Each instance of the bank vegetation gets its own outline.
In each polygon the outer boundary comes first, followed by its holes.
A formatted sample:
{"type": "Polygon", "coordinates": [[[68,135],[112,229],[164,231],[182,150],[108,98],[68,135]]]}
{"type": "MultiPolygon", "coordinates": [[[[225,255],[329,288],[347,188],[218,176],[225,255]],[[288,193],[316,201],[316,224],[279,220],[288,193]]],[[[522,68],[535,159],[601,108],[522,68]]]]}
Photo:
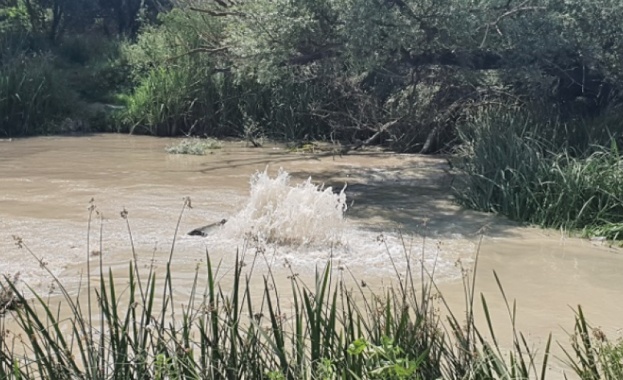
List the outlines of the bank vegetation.
{"type": "Polygon", "coordinates": [[[591,126],[595,119],[620,115],[623,55],[622,4],[614,0],[478,1],[381,0],[225,1],[130,0],[121,2],[109,0],[2,0],[0,7],[0,36],[3,46],[0,57],[0,133],[9,136],[59,132],[80,129],[126,131],[159,135],[260,136],[282,139],[325,139],[350,144],[361,142],[381,144],[399,151],[429,153],[450,149],[460,141],[457,126],[495,105],[499,112],[512,114],[519,109],[535,110],[539,124],[583,122],[591,126]],[[100,112],[111,117],[104,122],[95,115],[100,112]]]}

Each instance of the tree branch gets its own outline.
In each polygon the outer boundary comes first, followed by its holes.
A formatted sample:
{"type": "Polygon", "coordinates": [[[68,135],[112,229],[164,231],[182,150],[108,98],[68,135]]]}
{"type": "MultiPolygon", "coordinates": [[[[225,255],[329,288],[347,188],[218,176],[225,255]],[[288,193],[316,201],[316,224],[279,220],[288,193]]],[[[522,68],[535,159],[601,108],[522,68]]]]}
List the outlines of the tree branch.
{"type": "Polygon", "coordinates": [[[236,16],[240,17],[244,17],[247,15],[246,14],[242,12],[232,11],[216,11],[212,10],[193,7],[190,7],[191,10],[194,11],[208,14],[212,16],[219,17],[236,16]]]}
{"type": "Polygon", "coordinates": [[[372,144],[380,135],[396,125],[401,121],[401,119],[397,119],[392,121],[391,121],[384,124],[370,137],[366,140],[357,142],[352,148],[354,150],[360,149],[362,147],[372,144]]]}
{"type": "Polygon", "coordinates": [[[340,55],[338,51],[330,49],[327,50],[319,51],[290,58],[286,63],[293,65],[303,65],[314,62],[321,59],[333,57],[340,55]]]}
{"type": "MultiPolygon", "coordinates": [[[[485,33],[482,41],[479,48],[483,48],[485,44],[488,37],[489,32],[491,28],[495,28],[499,35],[502,35],[501,31],[499,28],[498,24],[504,19],[520,12],[527,11],[532,11],[543,10],[547,8],[543,6],[525,6],[531,0],[526,0],[513,9],[509,10],[498,16],[496,20],[490,22],[485,25],[478,28],[477,31],[482,30],[480,29],[485,28],[485,33]]],[[[510,5],[510,1],[509,1],[507,5],[510,5]]]]}

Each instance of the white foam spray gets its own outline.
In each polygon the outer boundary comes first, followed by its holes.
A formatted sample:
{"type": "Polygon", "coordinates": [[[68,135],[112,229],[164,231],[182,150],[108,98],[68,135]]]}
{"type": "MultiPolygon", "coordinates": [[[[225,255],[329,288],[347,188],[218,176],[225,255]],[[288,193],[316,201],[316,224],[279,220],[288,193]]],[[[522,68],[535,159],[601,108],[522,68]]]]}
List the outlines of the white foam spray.
{"type": "Polygon", "coordinates": [[[342,234],[345,222],[343,213],[347,210],[345,188],[335,194],[332,188],[313,184],[311,177],[299,184],[291,185],[289,174],[281,169],[273,179],[266,171],[254,173],[251,179],[250,197],[245,207],[227,223],[225,231],[229,235],[249,237],[262,242],[286,245],[320,245],[327,246],[341,243],[342,234]]]}
{"type": "Polygon", "coordinates": [[[470,258],[474,250],[473,244],[465,239],[452,239],[444,241],[443,245],[435,240],[425,244],[420,237],[401,234],[399,226],[387,225],[384,233],[361,226],[356,222],[345,217],[347,206],[345,188],[336,193],[332,188],[312,184],[312,178],[294,185],[290,175],[282,169],[272,178],[266,170],[252,175],[250,182],[250,194],[241,210],[236,214],[220,229],[203,240],[190,238],[182,240],[206,245],[213,252],[221,252],[225,255],[231,255],[234,247],[240,249],[253,249],[266,255],[267,265],[290,266],[297,271],[313,271],[317,267],[323,267],[330,259],[336,268],[348,268],[359,275],[392,276],[397,272],[404,273],[409,267],[416,268],[422,263],[430,272],[434,270],[438,278],[454,278],[460,273],[455,266],[456,260],[470,258]]]}

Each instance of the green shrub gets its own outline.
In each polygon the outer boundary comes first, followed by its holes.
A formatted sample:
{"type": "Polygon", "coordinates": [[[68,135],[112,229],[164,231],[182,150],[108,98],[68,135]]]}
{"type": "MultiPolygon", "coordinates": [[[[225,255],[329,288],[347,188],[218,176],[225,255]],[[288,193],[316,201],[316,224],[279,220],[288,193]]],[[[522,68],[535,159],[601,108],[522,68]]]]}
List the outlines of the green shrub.
{"type": "Polygon", "coordinates": [[[58,56],[57,63],[58,67],[65,72],[71,88],[79,95],[81,100],[91,103],[101,102],[106,103],[114,103],[117,94],[129,91],[132,87],[130,67],[122,53],[123,41],[114,39],[94,33],[83,33],[63,37],[52,50],[58,56]]]}
{"type": "Polygon", "coordinates": [[[457,200],[466,207],[488,212],[498,212],[517,220],[522,220],[533,214],[534,209],[529,197],[530,187],[537,183],[541,172],[547,169],[548,164],[544,159],[549,147],[548,143],[539,139],[533,119],[527,114],[496,110],[491,112],[486,112],[461,126],[458,130],[459,137],[463,143],[458,151],[457,167],[462,171],[456,190],[457,200]]]}
{"type": "Polygon", "coordinates": [[[27,32],[30,24],[28,14],[26,9],[22,4],[18,3],[13,6],[3,6],[0,10],[0,40],[5,36],[17,33],[17,34],[27,32]]]}
{"type": "Polygon", "coordinates": [[[71,114],[75,101],[72,90],[68,86],[63,73],[54,66],[53,58],[48,54],[32,55],[21,53],[0,64],[0,134],[8,136],[52,133],[63,118],[71,114]]]}
{"type": "MultiPolygon", "coordinates": [[[[332,131],[331,125],[323,120],[327,111],[346,115],[345,105],[352,103],[346,95],[335,88],[333,77],[319,77],[313,73],[308,80],[303,80],[295,74],[299,70],[286,67],[270,67],[271,73],[260,72],[253,60],[238,60],[226,50],[210,53],[210,48],[217,49],[223,44],[235,43],[226,37],[228,29],[223,20],[183,9],[176,9],[160,18],[162,24],[145,28],[135,44],[125,44],[122,50],[125,58],[131,68],[136,87],[126,98],[128,108],[124,121],[128,128],[136,132],[164,135],[178,135],[184,133],[192,133],[197,135],[226,136],[254,135],[283,139],[302,138],[306,136],[328,138],[332,131]],[[313,109],[324,102],[331,102],[331,108],[318,113],[313,109]]],[[[227,20],[234,29],[233,20],[227,20]]]]}
{"type": "Polygon", "coordinates": [[[204,55],[189,52],[202,47],[202,35],[207,38],[216,33],[215,21],[207,20],[198,13],[186,13],[180,9],[176,9],[169,13],[160,16],[161,25],[144,28],[135,44],[125,43],[122,47],[122,57],[127,63],[136,86],[125,98],[126,109],[121,118],[122,123],[132,132],[171,136],[192,133],[214,135],[223,134],[224,130],[232,126],[214,122],[218,110],[216,105],[221,97],[229,94],[221,94],[222,74],[215,73],[213,69],[216,61],[204,55]]]}
{"type": "MultiPolygon", "coordinates": [[[[148,0],[141,9],[141,19],[125,19],[140,1],[121,2],[111,8],[98,1],[77,1],[9,0],[0,11],[0,43],[9,53],[0,52],[2,65],[20,55],[50,51],[72,90],[87,102],[111,102],[123,94],[128,101],[128,110],[120,119],[120,129],[162,135],[246,135],[288,139],[333,139],[361,147],[361,142],[384,144],[397,151],[431,153],[452,148],[457,140],[456,124],[472,117],[485,105],[511,102],[533,108],[540,102],[543,113],[533,119],[539,124],[546,124],[550,118],[562,120],[572,134],[553,128],[559,142],[584,153],[590,138],[608,144],[603,126],[614,127],[616,120],[592,119],[588,127],[581,119],[601,117],[604,110],[621,104],[621,40],[612,37],[620,34],[623,6],[614,0],[599,0],[587,5],[580,0],[550,1],[527,7],[509,3],[505,7],[490,1],[471,3],[447,0],[423,4],[418,0],[404,0],[399,6],[371,0],[303,0],[296,2],[260,0],[240,3],[191,1],[182,3],[166,1],[158,6],[148,0]],[[127,35],[137,39],[120,40],[127,35]],[[140,23],[140,34],[133,34],[140,23]]],[[[536,134],[542,141],[552,137],[536,134]]]]}
{"type": "Polygon", "coordinates": [[[163,136],[174,136],[184,133],[191,134],[193,126],[202,121],[204,108],[203,89],[204,84],[201,75],[187,67],[155,68],[141,81],[131,96],[128,97],[124,114],[125,121],[130,125],[130,133],[139,132],[163,136]]]}

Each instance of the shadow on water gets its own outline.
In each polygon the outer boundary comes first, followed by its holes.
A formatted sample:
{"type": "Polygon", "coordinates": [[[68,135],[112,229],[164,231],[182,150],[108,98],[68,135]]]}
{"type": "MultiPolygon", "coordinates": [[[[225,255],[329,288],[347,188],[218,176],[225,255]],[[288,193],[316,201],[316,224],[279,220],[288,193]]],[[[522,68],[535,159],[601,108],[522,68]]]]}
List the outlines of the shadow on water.
{"type": "Polygon", "coordinates": [[[270,165],[295,162],[300,161],[306,161],[310,160],[319,161],[321,157],[313,156],[288,156],[283,154],[283,152],[275,152],[261,155],[270,157],[259,159],[255,156],[251,157],[246,157],[230,158],[224,159],[217,165],[211,162],[201,169],[200,172],[204,173],[208,173],[215,170],[241,168],[247,166],[270,165]]]}
{"type": "MultiPolygon", "coordinates": [[[[222,152],[218,163],[211,159],[206,161],[198,171],[203,174],[210,174],[221,170],[286,165],[302,165],[302,167],[289,168],[290,175],[297,181],[305,180],[311,176],[314,183],[330,186],[336,191],[340,191],[345,185],[349,208],[346,214],[348,218],[364,223],[368,229],[380,232],[387,231],[388,225],[404,232],[440,237],[456,234],[468,237],[477,236],[484,233],[492,237],[508,237],[516,235],[513,231],[518,224],[499,216],[463,209],[454,202],[452,194],[453,177],[444,158],[427,156],[417,157],[411,155],[397,165],[382,166],[347,165],[342,157],[329,152],[318,154],[285,154],[281,149],[270,152],[262,150],[261,155],[248,151],[229,154],[222,152]],[[329,160],[333,165],[327,165],[329,160]]],[[[354,157],[374,158],[377,163],[393,155],[383,152],[367,152],[363,154],[353,154],[348,156],[349,161],[354,157]]]]}
{"type": "MultiPolygon", "coordinates": [[[[275,165],[296,162],[307,162],[312,161],[319,162],[324,159],[331,158],[334,160],[339,159],[340,156],[330,152],[318,154],[284,154],[284,151],[278,150],[271,152],[267,152],[264,150],[258,150],[257,154],[243,154],[247,152],[236,151],[235,153],[223,154],[220,161],[216,165],[211,159],[201,166],[203,167],[198,171],[205,174],[218,170],[240,168],[248,166],[255,167],[259,165],[275,165]]],[[[369,157],[374,157],[374,154],[370,154],[369,157]]]]}
{"type": "MultiPolygon", "coordinates": [[[[313,181],[339,191],[347,184],[345,192],[348,200],[349,209],[346,214],[348,218],[366,222],[367,228],[381,232],[391,225],[397,230],[435,237],[449,237],[456,234],[468,237],[475,237],[484,233],[491,237],[508,237],[516,235],[518,224],[493,214],[467,210],[456,204],[452,195],[453,176],[441,159],[440,163],[431,168],[430,164],[422,165],[415,163],[386,169],[370,168],[357,168],[356,173],[352,173],[346,178],[342,170],[328,170],[313,174],[313,181]],[[353,183],[348,182],[350,175],[359,179],[353,183]]],[[[290,172],[293,178],[303,179],[309,177],[309,172],[290,172]]]]}

